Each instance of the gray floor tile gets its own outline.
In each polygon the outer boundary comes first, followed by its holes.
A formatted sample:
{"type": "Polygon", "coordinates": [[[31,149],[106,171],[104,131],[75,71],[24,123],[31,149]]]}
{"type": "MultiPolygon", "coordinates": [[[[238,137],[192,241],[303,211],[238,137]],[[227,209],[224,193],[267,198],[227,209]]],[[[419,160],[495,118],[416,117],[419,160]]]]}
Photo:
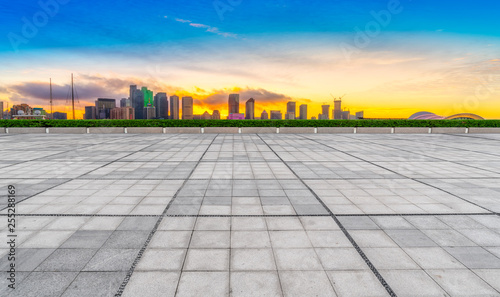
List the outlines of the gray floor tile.
{"type": "Polygon", "coordinates": [[[132,276],[122,296],[126,297],[143,296],[171,297],[175,296],[175,293],[181,272],[146,271],[135,271],[132,276]]]}
{"type": "Polygon", "coordinates": [[[364,271],[327,271],[327,274],[331,280],[331,281],[338,296],[367,297],[376,297],[389,295],[379,281],[371,271],[364,271]]]}
{"type": "Polygon", "coordinates": [[[21,283],[16,291],[10,294],[10,296],[30,297],[31,296],[35,297],[44,296],[60,296],[77,276],[79,272],[33,272],[21,283]]]}
{"type": "Polygon", "coordinates": [[[279,275],[281,282],[283,292],[285,297],[286,296],[336,296],[335,292],[325,272],[323,271],[279,271],[279,275]]]}
{"type": "Polygon", "coordinates": [[[445,250],[467,267],[471,269],[492,268],[500,268],[500,259],[481,247],[446,247],[445,250]]]}
{"type": "Polygon", "coordinates": [[[499,293],[472,272],[473,271],[461,269],[459,270],[429,270],[428,273],[447,293],[453,296],[495,296],[499,293]]]}
{"type": "Polygon", "coordinates": [[[255,296],[282,296],[281,290],[281,286],[279,281],[277,271],[272,271],[266,272],[260,271],[258,272],[231,272],[231,282],[230,287],[232,296],[246,296],[250,297],[255,296]]]}
{"type": "Polygon", "coordinates": [[[180,279],[178,290],[176,296],[229,296],[229,272],[183,272],[180,279]]]}
{"type": "Polygon", "coordinates": [[[446,292],[428,275],[424,271],[418,270],[381,270],[380,272],[397,296],[446,296],[446,292]]]}
{"type": "Polygon", "coordinates": [[[66,290],[62,296],[65,297],[90,296],[111,296],[115,294],[126,276],[126,272],[81,272],[66,290]]]}
{"type": "Polygon", "coordinates": [[[94,256],[87,264],[83,270],[91,272],[94,271],[128,271],[130,268],[139,251],[138,249],[100,249],[94,256]]]}
{"type": "Polygon", "coordinates": [[[98,250],[96,249],[64,249],[62,248],[55,251],[43,262],[35,269],[35,271],[52,272],[77,272],[81,271],[98,250]]]}

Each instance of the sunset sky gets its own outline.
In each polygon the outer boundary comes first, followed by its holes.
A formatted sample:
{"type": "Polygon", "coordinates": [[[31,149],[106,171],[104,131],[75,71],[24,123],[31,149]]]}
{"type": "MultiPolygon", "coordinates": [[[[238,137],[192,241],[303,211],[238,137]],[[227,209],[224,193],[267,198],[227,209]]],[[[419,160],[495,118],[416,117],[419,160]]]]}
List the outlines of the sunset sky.
{"type": "Polygon", "coordinates": [[[127,97],[130,84],[146,86],[156,92],[195,97],[195,114],[218,109],[226,116],[228,93],[239,93],[242,113],[246,99],[253,97],[256,102],[256,117],[262,110],[279,109],[285,112],[286,102],[292,100],[309,105],[309,117],[318,115],[322,103],[333,105],[332,96],[346,95],[342,104],[352,112],[364,110],[366,118],[406,118],[417,111],[428,111],[444,116],[465,112],[475,113],[487,118],[500,118],[500,2],[496,0],[458,1],[403,0],[337,1],[285,1],[232,0],[198,1],[132,1],[46,0],[26,1],[1,1],[0,9],[0,100],[10,105],[24,103],[49,109],[49,77],[53,82],[56,111],[70,112],[67,98],[71,72],[74,76],[79,100],[77,118],[81,118],[84,106],[93,104],[97,97],[121,99],[127,97]]]}

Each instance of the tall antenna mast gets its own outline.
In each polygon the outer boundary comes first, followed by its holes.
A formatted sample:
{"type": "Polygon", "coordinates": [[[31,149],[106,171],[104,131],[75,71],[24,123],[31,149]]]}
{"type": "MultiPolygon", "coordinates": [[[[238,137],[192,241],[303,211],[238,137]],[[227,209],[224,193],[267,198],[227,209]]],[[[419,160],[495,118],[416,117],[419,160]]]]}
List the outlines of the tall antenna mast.
{"type": "Polygon", "coordinates": [[[50,79],[50,101],[51,115],[52,120],[53,118],[53,95],[52,90],[51,77],[50,79]]]}
{"type": "Polygon", "coordinates": [[[72,108],[73,116],[73,120],[75,120],[75,115],[74,98],[74,87],[73,78],[73,74],[72,72],[71,77],[72,97],[72,108]]]}

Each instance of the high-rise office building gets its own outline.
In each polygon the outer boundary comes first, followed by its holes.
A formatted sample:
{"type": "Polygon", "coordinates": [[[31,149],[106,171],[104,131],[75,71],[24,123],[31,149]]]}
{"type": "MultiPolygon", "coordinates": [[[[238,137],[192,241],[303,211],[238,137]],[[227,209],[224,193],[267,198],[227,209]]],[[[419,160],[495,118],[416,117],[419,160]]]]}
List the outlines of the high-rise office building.
{"type": "Polygon", "coordinates": [[[219,110],[214,110],[212,114],[212,115],[211,119],[216,120],[220,120],[220,114],[219,110]]]}
{"type": "Polygon", "coordinates": [[[182,97],[182,119],[184,120],[188,120],[193,119],[193,98],[191,97],[182,97]]]}
{"type": "Polygon", "coordinates": [[[141,90],[135,89],[133,90],[133,94],[132,96],[133,100],[131,100],[133,103],[132,107],[134,108],[135,115],[135,119],[144,119],[144,94],[141,90]]]}
{"type": "Polygon", "coordinates": [[[350,111],[342,111],[341,116],[342,114],[342,118],[340,119],[349,120],[350,118],[350,111]]]}
{"type": "Polygon", "coordinates": [[[141,91],[143,94],[144,99],[143,114],[143,119],[154,119],[156,116],[156,111],[154,106],[153,91],[149,90],[147,87],[143,87],[142,86],[141,91]]]}
{"type": "Polygon", "coordinates": [[[135,85],[130,85],[129,96],[130,106],[135,108],[136,104],[134,100],[134,96],[136,89],[137,91],[137,86],[135,85]]]}
{"type": "Polygon", "coordinates": [[[168,103],[167,94],[163,92],[159,92],[161,93],[157,93],[154,97],[154,104],[156,111],[156,118],[163,119],[168,119],[168,103]]]}
{"type": "Polygon", "coordinates": [[[296,102],[290,101],[287,104],[287,110],[286,114],[289,120],[290,119],[295,119],[296,117],[296,102]]]}
{"type": "Polygon", "coordinates": [[[322,105],[322,116],[318,118],[321,119],[329,119],[329,111],[330,105],[322,105]]]}
{"type": "Polygon", "coordinates": [[[96,113],[96,118],[99,119],[110,119],[110,114],[112,109],[117,107],[116,106],[116,100],[114,99],[103,98],[99,98],[95,101],[96,113]]]}
{"type": "Polygon", "coordinates": [[[341,119],[343,118],[341,106],[341,100],[334,100],[334,104],[333,119],[341,119]]]}
{"type": "Polygon", "coordinates": [[[146,119],[155,119],[156,117],[156,109],[153,105],[149,104],[147,105],[149,106],[144,107],[143,114],[143,118],[146,119]]]}
{"type": "Polygon", "coordinates": [[[95,119],[96,119],[96,107],[94,106],[86,106],[85,109],[84,119],[90,120],[95,119]]]}
{"type": "Polygon", "coordinates": [[[306,104],[302,104],[301,106],[300,104],[299,111],[299,119],[305,119],[309,118],[307,116],[307,106],[306,104]]]}
{"type": "Polygon", "coordinates": [[[134,93],[137,89],[137,85],[130,85],[129,99],[131,100],[131,104],[133,105],[134,103],[133,101],[134,93]]]}
{"type": "Polygon", "coordinates": [[[0,101],[0,119],[3,119],[4,117],[4,103],[0,101]]]}
{"type": "Polygon", "coordinates": [[[229,114],[235,113],[239,113],[239,94],[230,94],[229,97],[228,102],[228,106],[229,114]]]}
{"type": "Polygon", "coordinates": [[[255,117],[254,113],[255,101],[253,98],[250,98],[246,103],[245,115],[245,119],[249,119],[253,120],[255,117]]]}
{"type": "Polygon", "coordinates": [[[121,107],[119,108],[115,108],[111,110],[111,119],[134,119],[135,117],[135,115],[134,108],[130,107],[121,107]]]}
{"type": "Polygon", "coordinates": [[[268,120],[269,118],[269,116],[267,112],[266,111],[265,109],[261,114],[261,120],[268,120]]]}
{"type": "Polygon", "coordinates": [[[170,96],[170,117],[168,118],[178,120],[179,118],[179,97],[174,95],[172,96],[170,96]]]}
{"type": "Polygon", "coordinates": [[[128,98],[122,98],[120,101],[120,107],[132,107],[131,100],[128,98]]]}
{"type": "Polygon", "coordinates": [[[271,110],[270,113],[270,117],[271,121],[273,119],[281,120],[283,119],[281,111],[277,110],[271,110]]]}
{"type": "Polygon", "coordinates": [[[146,87],[142,87],[141,90],[144,96],[144,107],[145,107],[149,106],[147,105],[154,106],[153,93],[154,92],[150,90],[146,87]]]}

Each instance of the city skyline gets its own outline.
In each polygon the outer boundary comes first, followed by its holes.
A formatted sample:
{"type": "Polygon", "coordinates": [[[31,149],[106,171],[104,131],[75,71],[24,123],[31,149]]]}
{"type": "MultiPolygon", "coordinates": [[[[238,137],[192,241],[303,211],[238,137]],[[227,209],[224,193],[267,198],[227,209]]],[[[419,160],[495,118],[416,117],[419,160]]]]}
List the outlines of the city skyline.
{"type": "Polygon", "coordinates": [[[70,113],[66,100],[70,73],[74,73],[80,102],[77,106],[77,118],[82,118],[84,108],[100,97],[122,99],[129,94],[128,81],[181,97],[192,97],[195,105],[194,115],[209,110],[220,110],[222,116],[227,116],[227,95],[238,92],[242,99],[253,98],[261,103],[254,113],[276,109],[289,101],[309,105],[309,115],[320,114],[323,103],[333,105],[330,94],[337,96],[346,93],[351,110],[364,110],[374,117],[404,118],[423,110],[445,115],[466,112],[480,114],[487,118],[500,118],[500,75],[500,40],[495,13],[500,7],[499,2],[482,0],[480,4],[445,1],[360,1],[327,3],[319,1],[304,3],[284,1],[279,4],[259,1],[243,2],[220,11],[210,2],[193,1],[189,3],[145,1],[123,9],[119,15],[109,3],[102,3],[97,10],[93,2],[77,3],[60,1],[50,14],[34,0],[21,4],[3,2],[0,22],[6,33],[0,44],[0,61],[3,67],[0,73],[0,100],[10,105],[22,103],[47,107],[49,78],[53,80],[55,106],[61,111],[70,113]],[[47,21],[38,27],[33,22],[33,15],[47,14],[47,21]],[[147,17],[147,21],[130,23],[138,10],[147,17]],[[75,23],[71,15],[85,15],[75,23]],[[105,35],[100,28],[107,28],[105,35]]]}

